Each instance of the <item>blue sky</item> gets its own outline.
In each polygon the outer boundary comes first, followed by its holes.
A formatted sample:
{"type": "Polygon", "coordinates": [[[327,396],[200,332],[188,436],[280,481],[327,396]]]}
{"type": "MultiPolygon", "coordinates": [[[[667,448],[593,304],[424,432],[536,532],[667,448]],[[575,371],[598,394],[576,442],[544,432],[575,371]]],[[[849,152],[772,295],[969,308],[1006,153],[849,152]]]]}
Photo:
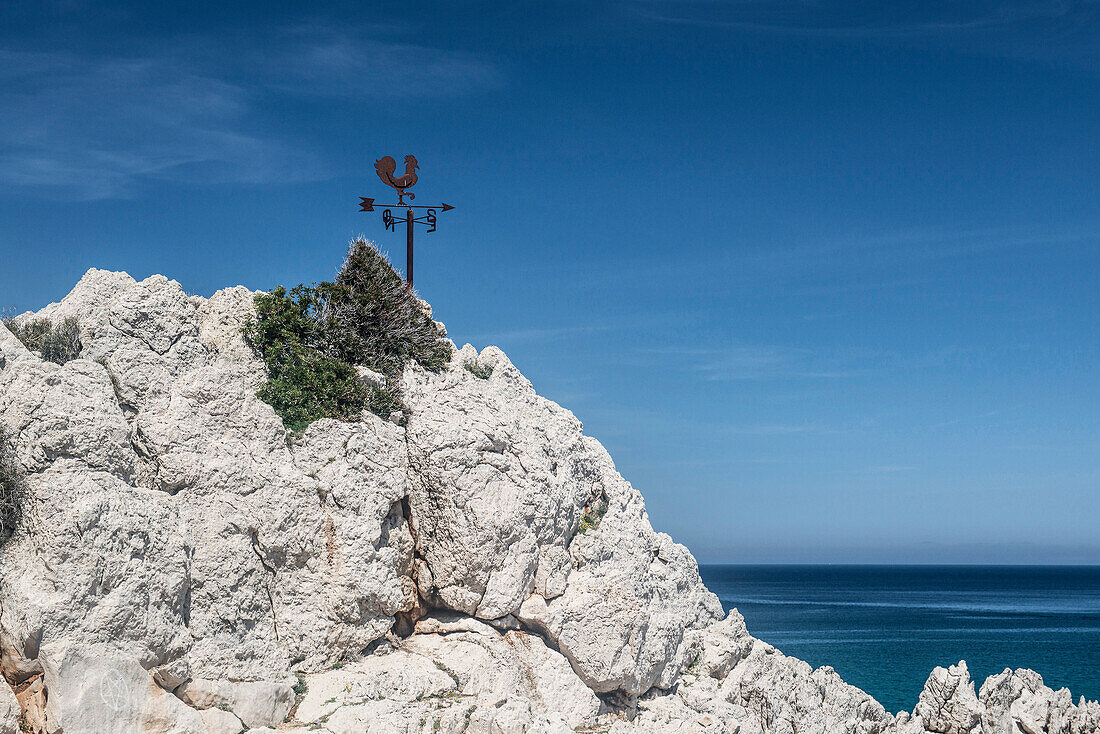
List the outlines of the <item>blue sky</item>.
{"type": "Polygon", "coordinates": [[[943,2],[865,3],[692,0],[478,3],[102,3],[67,1],[4,4],[0,15],[0,304],[21,311],[61,298],[89,266],[168,275],[199,295],[239,282],[255,289],[331,278],[349,238],[364,232],[404,266],[403,239],[355,209],[358,195],[386,197],[371,165],[381,155],[417,154],[421,164],[418,198],[454,203],[436,233],[418,238],[417,286],[458,343],[501,346],[542,393],[572,409],[646,497],[652,520],[709,562],[1100,562],[1100,145],[1100,2],[943,2]]]}

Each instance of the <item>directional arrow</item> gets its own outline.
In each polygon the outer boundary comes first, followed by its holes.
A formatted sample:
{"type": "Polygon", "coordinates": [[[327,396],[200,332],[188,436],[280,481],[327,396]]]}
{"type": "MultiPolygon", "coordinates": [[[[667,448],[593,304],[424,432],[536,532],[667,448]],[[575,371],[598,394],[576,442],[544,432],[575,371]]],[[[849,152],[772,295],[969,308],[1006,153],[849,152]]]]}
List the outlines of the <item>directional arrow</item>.
{"type": "MultiPolygon", "coordinates": [[[[406,280],[408,287],[412,289],[413,279],[413,236],[414,224],[428,225],[426,233],[436,232],[436,209],[447,212],[456,208],[446,203],[426,205],[405,204],[402,198],[397,204],[379,204],[383,209],[382,215],[383,223],[387,230],[393,230],[398,219],[393,216],[393,210],[405,209],[403,218],[405,223],[407,240],[406,265],[406,280]],[[414,209],[425,209],[424,215],[420,217],[415,216],[414,209]]],[[[375,199],[367,197],[360,197],[360,212],[375,212],[375,199]]],[[[401,196],[406,195],[401,191],[401,196]]]]}
{"type": "MultiPolygon", "coordinates": [[[[405,203],[399,203],[397,204],[379,204],[378,206],[395,209],[441,209],[441,211],[449,211],[455,209],[454,206],[446,204],[427,204],[417,205],[405,203]]],[[[363,197],[360,197],[361,201],[361,207],[360,211],[374,211],[375,199],[363,197]]]]}

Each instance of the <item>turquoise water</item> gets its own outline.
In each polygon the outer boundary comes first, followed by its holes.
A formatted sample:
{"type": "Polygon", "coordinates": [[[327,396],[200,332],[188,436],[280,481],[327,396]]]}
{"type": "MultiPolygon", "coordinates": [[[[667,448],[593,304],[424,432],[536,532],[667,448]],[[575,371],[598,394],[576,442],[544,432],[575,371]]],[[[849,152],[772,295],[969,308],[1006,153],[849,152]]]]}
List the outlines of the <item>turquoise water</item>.
{"type": "Polygon", "coordinates": [[[704,581],[720,598],[725,609],[739,608],[752,634],[815,666],[830,665],[847,681],[873,695],[891,712],[912,709],[931,669],[965,659],[976,682],[1007,667],[1027,667],[1037,670],[1051,688],[1069,687],[1076,698],[1100,699],[1100,567],[882,566],[776,566],[705,565],[700,567],[704,581]]]}

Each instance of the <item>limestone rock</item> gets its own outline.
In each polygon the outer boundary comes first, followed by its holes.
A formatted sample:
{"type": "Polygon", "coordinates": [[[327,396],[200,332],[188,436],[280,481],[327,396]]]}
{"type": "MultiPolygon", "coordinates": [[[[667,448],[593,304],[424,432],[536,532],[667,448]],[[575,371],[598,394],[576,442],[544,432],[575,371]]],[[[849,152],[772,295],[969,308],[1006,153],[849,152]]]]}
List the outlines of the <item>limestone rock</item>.
{"type": "Polygon", "coordinates": [[[0,680],[0,734],[18,734],[19,722],[21,715],[21,709],[12,689],[0,680]]]}
{"type": "Polygon", "coordinates": [[[981,709],[965,661],[945,669],[939,666],[933,670],[920,695],[913,717],[920,717],[926,730],[943,734],[964,734],[980,731],[981,719],[981,709]]]}
{"type": "MultiPolygon", "coordinates": [[[[76,317],[81,327],[82,358],[61,366],[41,361],[0,326],[0,421],[15,440],[16,455],[34,496],[33,529],[19,533],[0,550],[0,667],[15,680],[46,670],[46,688],[63,687],[82,672],[65,668],[70,657],[50,658],[73,644],[110,643],[143,668],[152,683],[170,690],[190,677],[281,684],[293,666],[318,667],[360,650],[391,629],[395,615],[416,602],[410,579],[412,544],[399,503],[406,493],[406,448],[401,430],[370,415],[357,424],[316,425],[302,438],[290,442],[278,416],[254,394],[264,378],[263,366],[243,341],[240,329],[252,312],[252,294],[242,287],[222,291],[208,299],[187,296],[177,284],[158,275],[138,283],[126,275],[92,270],[62,302],[20,319],[76,317]]],[[[55,715],[64,715],[64,699],[51,696],[55,715]]]]}
{"type": "Polygon", "coordinates": [[[489,620],[514,612],[531,592],[552,596],[570,570],[565,545],[578,527],[583,510],[598,490],[588,469],[590,463],[579,422],[567,411],[536,395],[530,384],[498,349],[487,348],[479,360],[494,369],[489,379],[479,379],[465,369],[462,363],[478,355],[467,345],[440,374],[415,369],[407,372],[403,391],[409,410],[407,433],[411,475],[410,500],[419,553],[429,574],[421,580],[421,593],[444,607],[489,620]]]}
{"type": "Polygon", "coordinates": [[[334,671],[312,675],[308,679],[308,692],[296,711],[294,723],[309,731],[313,726],[334,734],[413,732],[483,733],[496,732],[550,732],[565,734],[595,723],[601,702],[576,676],[564,658],[547,647],[540,638],[520,631],[501,632],[475,619],[444,615],[421,620],[416,633],[392,652],[373,655],[334,671]]]}
{"type": "Polygon", "coordinates": [[[46,711],[46,693],[44,677],[41,673],[34,677],[19,684],[16,688],[16,699],[22,714],[20,723],[22,732],[27,729],[33,732],[42,732],[47,730],[46,711]]]}
{"type": "Polygon", "coordinates": [[[37,501],[33,509],[33,535],[15,536],[0,552],[2,611],[0,622],[8,642],[3,648],[6,672],[12,671],[14,681],[44,669],[48,688],[72,677],[74,684],[85,675],[80,669],[66,670],[74,645],[86,650],[97,644],[110,645],[148,670],[182,658],[191,640],[185,623],[188,588],[188,566],[185,534],[173,504],[160,502],[161,494],[130,486],[105,471],[77,471],[73,460],[61,460],[26,480],[37,501]]]}
{"type": "Polygon", "coordinates": [[[540,397],[500,350],[489,347],[478,356],[468,344],[439,375],[415,369],[406,373],[405,398],[410,410],[407,432],[410,456],[412,520],[424,569],[419,575],[421,594],[443,607],[487,619],[513,614],[554,641],[586,683],[598,692],[620,690],[633,694],[671,685],[689,653],[685,634],[723,616],[718,599],[703,587],[695,561],[686,549],[651,528],[641,496],[618,473],[600,443],[583,435],[581,425],[571,413],[540,397]],[[487,380],[476,377],[463,367],[467,360],[493,369],[487,380]],[[581,533],[582,521],[594,526],[581,533]]]}
{"type": "Polygon", "coordinates": [[[45,684],[48,694],[46,709],[47,732],[70,734],[128,734],[136,730],[164,734],[203,734],[204,726],[199,713],[156,685],[137,659],[108,644],[86,645],[75,640],[44,643],[40,658],[43,662],[45,684]]]}
{"type": "Polygon", "coordinates": [[[862,691],[846,683],[829,666],[813,669],[807,663],[784,655],[772,646],[754,639],[748,654],[734,666],[721,683],[720,690],[728,700],[745,708],[762,732],[846,732],[852,734],[874,734],[885,731],[893,723],[893,719],[878,702],[862,691]]]}
{"type": "Polygon", "coordinates": [[[1013,670],[1007,669],[1000,674],[988,677],[981,687],[978,697],[982,705],[981,721],[983,734],[1040,734],[1081,734],[1100,731],[1100,704],[1081,700],[1079,706],[1075,706],[1067,688],[1055,691],[1044,685],[1042,677],[1036,672],[1024,669],[1013,670]]]}
{"type": "Polygon", "coordinates": [[[239,734],[246,729],[242,721],[231,712],[216,708],[198,711],[205,728],[206,734],[239,734]]]}
{"type": "Polygon", "coordinates": [[[736,610],[732,610],[725,619],[709,626],[702,633],[702,649],[698,652],[696,660],[691,667],[700,675],[706,675],[720,680],[725,678],[732,669],[747,657],[752,650],[754,640],[749,636],[743,616],[736,610]]]}
{"type": "Polygon", "coordinates": [[[198,710],[222,709],[229,711],[245,725],[249,727],[275,725],[283,721],[292,708],[294,701],[294,687],[288,683],[273,683],[262,681],[241,683],[219,680],[192,679],[180,686],[176,693],[180,700],[198,710]]]}
{"type": "Polygon", "coordinates": [[[266,373],[240,331],[253,314],[253,292],[237,286],[204,298],[187,295],[176,281],[91,270],[62,301],[16,319],[78,320],[82,353],[64,366],[42,361],[0,324],[0,418],[31,496],[24,525],[0,549],[0,714],[0,734],[21,724],[35,734],[106,734],[136,731],[181,734],[255,732],[553,734],[581,731],[686,734],[1097,734],[1100,706],[1051,689],[1031,670],[1008,671],[988,679],[977,696],[964,663],[934,670],[913,712],[894,716],[827,667],[816,669],[751,636],[740,613],[726,614],[703,584],[691,553],[651,527],[642,498],[570,411],[540,397],[499,349],[465,347],[437,374],[409,365],[400,380],[408,412],[391,422],[365,412],[356,422],[316,421],[302,435],[289,434],[272,408],[255,397],[266,373]]]}
{"type": "Polygon", "coordinates": [[[703,587],[695,561],[687,550],[662,533],[652,531],[639,493],[617,474],[603,449],[592,441],[593,468],[598,472],[600,503],[606,501],[606,510],[595,529],[575,535],[569,549],[573,567],[563,595],[547,600],[535,594],[526,600],[516,616],[548,635],[574,665],[583,680],[597,692],[620,690],[630,694],[641,694],[653,686],[668,688],[696,651],[689,634],[722,617],[722,609],[716,597],[703,587]]]}

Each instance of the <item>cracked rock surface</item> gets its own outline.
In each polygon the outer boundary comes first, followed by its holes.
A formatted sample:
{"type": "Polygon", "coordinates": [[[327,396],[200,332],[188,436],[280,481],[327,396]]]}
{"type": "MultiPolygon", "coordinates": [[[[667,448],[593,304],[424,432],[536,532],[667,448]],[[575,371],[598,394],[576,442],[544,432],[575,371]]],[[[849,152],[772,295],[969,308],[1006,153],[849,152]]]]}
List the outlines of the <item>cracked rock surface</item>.
{"type": "Polygon", "coordinates": [[[892,715],[829,668],[814,669],[750,635],[736,610],[725,616],[688,550],[650,527],[643,500],[569,411],[539,396],[499,349],[463,347],[438,374],[409,365],[401,382],[407,410],[402,426],[365,412],[356,422],[316,421],[301,435],[288,434],[274,410],[254,396],[266,373],[240,334],[253,309],[252,292],[237,286],[200,299],[161,275],[138,282],[126,274],[91,269],[64,300],[16,320],[73,318],[80,324],[82,352],[65,366],[43,361],[0,325],[0,418],[33,498],[26,522],[0,550],[0,732],[70,734],[313,731],[336,733],[673,732],[1086,734],[1100,731],[1100,706],[1048,688],[1034,671],[1008,671],[988,679],[977,694],[964,663],[933,672],[912,713],[892,715]],[[487,369],[478,376],[463,366],[470,360],[487,369]]]}

